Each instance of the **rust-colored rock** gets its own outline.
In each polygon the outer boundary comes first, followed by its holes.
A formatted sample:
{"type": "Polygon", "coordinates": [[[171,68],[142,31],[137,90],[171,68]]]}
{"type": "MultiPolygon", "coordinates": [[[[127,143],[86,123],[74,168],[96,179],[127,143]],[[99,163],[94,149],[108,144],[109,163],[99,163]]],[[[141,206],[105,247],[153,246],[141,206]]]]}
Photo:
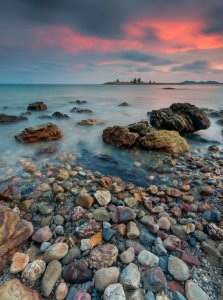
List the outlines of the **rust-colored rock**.
{"type": "Polygon", "coordinates": [[[13,279],[6,282],[0,286],[0,299],[3,300],[44,300],[38,292],[29,288],[24,285],[17,279],[13,279]]]}
{"type": "Polygon", "coordinates": [[[62,138],[62,133],[56,124],[48,123],[47,124],[39,125],[40,126],[26,128],[20,133],[15,136],[15,137],[18,142],[25,143],[36,143],[50,141],[58,140],[62,138]]]}
{"type": "Polygon", "coordinates": [[[33,227],[31,223],[26,221],[27,220],[20,220],[20,219],[19,215],[12,210],[5,206],[1,205],[0,206],[0,256],[17,247],[27,240],[32,234],[33,232],[33,227]]]}
{"type": "Polygon", "coordinates": [[[129,148],[133,146],[136,142],[139,136],[139,134],[137,133],[130,132],[128,128],[127,127],[117,126],[112,126],[114,127],[109,127],[105,129],[104,130],[102,136],[103,139],[106,143],[114,145],[118,147],[127,147],[129,148]]]}

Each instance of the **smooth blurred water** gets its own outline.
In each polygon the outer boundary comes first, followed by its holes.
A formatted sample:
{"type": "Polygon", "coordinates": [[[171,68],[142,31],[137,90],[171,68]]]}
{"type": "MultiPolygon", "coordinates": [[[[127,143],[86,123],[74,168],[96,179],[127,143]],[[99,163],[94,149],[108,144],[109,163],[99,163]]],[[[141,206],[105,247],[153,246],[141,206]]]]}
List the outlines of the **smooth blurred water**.
{"type": "MultiPolygon", "coordinates": [[[[40,145],[23,145],[16,142],[14,136],[26,127],[51,122],[58,124],[63,132],[64,139],[55,143],[62,150],[78,152],[83,161],[93,165],[95,161],[93,157],[103,155],[109,155],[113,157],[124,166],[128,167],[130,161],[134,161],[134,152],[117,149],[103,143],[101,136],[103,129],[110,125],[127,125],[147,118],[147,112],[152,110],[170,106],[173,102],[189,102],[200,107],[206,107],[218,110],[223,109],[223,86],[198,85],[174,86],[176,88],[169,90],[163,89],[163,86],[123,86],[101,85],[0,85],[0,113],[19,115],[26,111],[28,104],[37,101],[43,101],[48,105],[48,110],[43,112],[33,112],[32,115],[28,116],[28,120],[12,124],[0,124],[0,134],[1,138],[0,149],[3,158],[12,162],[20,155],[33,155],[40,145]],[[73,107],[78,105],[69,103],[78,99],[86,100],[87,104],[81,105],[78,107],[91,109],[93,114],[85,114],[71,113],[70,111],[73,107]],[[65,120],[46,120],[37,118],[43,114],[51,115],[54,111],[59,111],[69,115],[71,119],[65,120]],[[80,120],[88,118],[96,118],[104,121],[105,125],[95,126],[79,126],[75,124],[80,120]],[[131,105],[127,107],[121,107],[117,105],[123,102],[127,102],[131,105]]],[[[213,119],[211,128],[205,131],[200,132],[201,135],[211,140],[222,142],[222,127],[216,124],[216,119],[213,119]]],[[[195,146],[202,147],[202,145],[195,144],[195,146]]]]}

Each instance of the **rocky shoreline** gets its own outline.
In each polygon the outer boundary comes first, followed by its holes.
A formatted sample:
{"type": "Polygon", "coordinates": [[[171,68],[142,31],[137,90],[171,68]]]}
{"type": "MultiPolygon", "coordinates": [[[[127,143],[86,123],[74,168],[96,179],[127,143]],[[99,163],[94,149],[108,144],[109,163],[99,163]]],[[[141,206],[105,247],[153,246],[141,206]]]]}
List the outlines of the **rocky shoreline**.
{"type": "MultiPolygon", "coordinates": [[[[216,146],[211,146],[204,155],[196,151],[168,151],[171,154],[163,156],[162,165],[158,164],[148,175],[149,183],[147,187],[140,187],[115,176],[85,169],[79,164],[75,153],[59,153],[53,160],[50,156],[54,149],[44,150],[39,158],[21,157],[17,159],[17,167],[20,171],[19,175],[7,166],[6,162],[1,162],[1,167],[4,171],[5,179],[0,182],[0,292],[1,300],[16,299],[97,300],[101,299],[108,300],[167,300],[222,299],[223,245],[223,219],[222,215],[223,187],[223,151],[216,146]]],[[[167,130],[152,130],[144,121],[127,127],[121,127],[121,134],[114,135],[114,131],[102,135],[107,142],[119,147],[142,144],[155,132],[159,133],[167,130]]],[[[44,127],[27,129],[19,135],[20,141],[33,143],[38,134],[38,141],[61,138],[62,134],[56,126],[48,124],[44,127]]],[[[189,119],[181,116],[191,126],[186,128],[196,128],[189,119]]],[[[43,110],[47,108],[39,101],[36,108],[43,110]]],[[[185,140],[175,131],[181,140],[185,140]]],[[[204,116],[206,127],[208,122],[204,116]]],[[[162,116],[166,117],[166,112],[162,116]]]]}

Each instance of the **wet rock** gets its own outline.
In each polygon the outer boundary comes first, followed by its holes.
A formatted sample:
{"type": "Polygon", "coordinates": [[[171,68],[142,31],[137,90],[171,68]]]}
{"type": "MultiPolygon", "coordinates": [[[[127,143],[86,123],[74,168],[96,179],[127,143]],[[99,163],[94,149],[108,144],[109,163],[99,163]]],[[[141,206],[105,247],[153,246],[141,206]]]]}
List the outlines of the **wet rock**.
{"type": "Polygon", "coordinates": [[[57,125],[51,124],[53,123],[47,123],[49,124],[39,125],[41,126],[31,127],[27,128],[20,133],[15,136],[15,137],[18,142],[25,143],[36,143],[49,141],[58,140],[62,138],[62,134],[60,130],[57,125]]]}
{"type": "Polygon", "coordinates": [[[128,125],[128,129],[132,132],[137,133],[140,135],[138,136],[143,136],[148,133],[150,132],[151,128],[149,128],[149,125],[147,121],[140,121],[142,122],[138,122],[133,124],[128,125]]]}
{"type": "Polygon", "coordinates": [[[147,292],[145,295],[145,299],[143,300],[155,300],[155,296],[153,292],[151,291],[147,292]]]}
{"type": "Polygon", "coordinates": [[[89,237],[96,233],[96,232],[101,231],[101,223],[97,222],[93,219],[87,221],[83,224],[77,227],[76,228],[76,232],[78,236],[78,237],[83,238],[89,237]]]}
{"type": "Polygon", "coordinates": [[[174,188],[168,187],[170,188],[167,188],[166,194],[169,196],[176,198],[178,198],[182,196],[182,194],[180,190],[174,188]]]}
{"type": "Polygon", "coordinates": [[[166,278],[164,274],[160,268],[159,267],[157,268],[152,268],[145,270],[142,274],[143,287],[147,290],[151,290],[152,292],[157,293],[161,291],[165,291],[165,290],[167,287],[167,283],[166,278]]]}
{"type": "Polygon", "coordinates": [[[130,132],[128,128],[127,127],[115,126],[113,127],[109,127],[105,129],[104,130],[102,136],[103,139],[106,143],[114,145],[118,147],[132,147],[136,142],[139,136],[138,133],[136,133],[130,132]]]}
{"type": "Polygon", "coordinates": [[[133,247],[128,248],[126,251],[125,251],[121,253],[120,257],[121,261],[125,264],[129,264],[130,263],[134,260],[135,256],[135,251],[133,247]]]}
{"type": "Polygon", "coordinates": [[[108,204],[109,202],[110,204],[111,198],[111,193],[107,190],[98,190],[94,195],[98,203],[102,206],[107,206],[108,204]]]}
{"type": "Polygon", "coordinates": [[[220,211],[213,210],[209,210],[209,211],[204,212],[202,216],[204,219],[208,221],[219,222],[221,221],[221,215],[220,211]]]}
{"type": "Polygon", "coordinates": [[[41,260],[36,260],[28,264],[25,268],[22,273],[22,277],[31,282],[34,282],[41,277],[45,270],[46,266],[46,265],[45,261],[41,260]]]}
{"type": "Polygon", "coordinates": [[[71,112],[80,113],[92,113],[92,110],[88,109],[83,109],[76,107],[74,107],[71,111],[71,112]]]}
{"type": "Polygon", "coordinates": [[[105,290],[103,297],[103,300],[126,300],[125,294],[123,288],[121,284],[117,283],[118,284],[112,284],[108,286],[105,290]]]}
{"type": "Polygon", "coordinates": [[[37,242],[38,243],[42,243],[50,240],[53,234],[50,229],[49,226],[44,226],[46,227],[43,227],[39,229],[33,234],[32,239],[32,240],[37,242]]]}
{"type": "Polygon", "coordinates": [[[91,295],[89,293],[80,291],[81,292],[77,292],[74,297],[73,300],[91,300],[91,295]]]}
{"type": "Polygon", "coordinates": [[[143,245],[147,247],[149,247],[153,246],[153,245],[155,241],[155,235],[149,232],[144,228],[140,231],[140,235],[139,237],[140,241],[142,244],[143,245]]]}
{"type": "Polygon", "coordinates": [[[189,277],[190,275],[189,270],[186,264],[180,259],[176,257],[171,255],[169,258],[168,263],[168,270],[173,276],[176,280],[181,281],[186,281],[189,277]]]}
{"type": "Polygon", "coordinates": [[[83,218],[84,214],[87,212],[84,208],[80,206],[76,206],[76,208],[75,206],[71,215],[71,220],[74,222],[76,222],[83,218]]]}
{"type": "Polygon", "coordinates": [[[103,268],[99,270],[97,270],[94,277],[95,285],[96,289],[100,291],[104,291],[110,284],[114,284],[118,282],[119,275],[120,273],[118,268],[116,267],[112,267],[108,268],[103,268]]]}
{"type": "Polygon", "coordinates": [[[57,287],[55,292],[55,296],[56,300],[64,300],[66,297],[68,293],[68,288],[66,283],[65,282],[61,282],[57,287]]]}
{"type": "Polygon", "coordinates": [[[151,112],[150,121],[152,126],[159,129],[175,130],[182,133],[191,133],[196,131],[205,129],[209,128],[211,123],[207,115],[204,111],[200,109],[195,106],[188,103],[176,103],[167,108],[158,110],[154,110],[151,112]]]}
{"type": "Polygon", "coordinates": [[[54,112],[52,115],[53,118],[62,119],[69,119],[69,116],[67,114],[63,114],[63,113],[56,111],[58,112],[54,112]]]}
{"type": "Polygon", "coordinates": [[[73,247],[73,249],[72,247],[64,257],[62,260],[62,264],[65,265],[69,264],[70,263],[76,259],[80,257],[81,253],[80,249],[77,247],[73,247]]]}
{"type": "Polygon", "coordinates": [[[130,239],[135,239],[139,237],[139,230],[135,222],[129,222],[127,225],[127,237],[130,239]]]}
{"type": "Polygon", "coordinates": [[[84,283],[91,280],[92,276],[92,272],[91,269],[89,269],[87,261],[82,260],[77,262],[71,263],[66,266],[65,267],[63,271],[62,276],[65,281],[69,283],[78,284],[84,283]]]}
{"type": "Polygon", "coordinates": [[[118,105],[119,106],[125,107],[130,105],[126,102],[123,102],[118,105]]]}
{"type": "Polygon", "coordinates": [[[5,206],[1,205],[0,206],[0,256],[15,248],[23,243],[32,235],[33,231],[33,227],[31,223],[24,220],[20,220],[20,219],[19,215],[12,210],[5,206]]]}
{"type": "Polygon", "coordinates": [[[202,186],[200,189],[200,194],[203,196],[212,196],[214,194],[214,190],[209,186],[202,186]]]}
{"type": "Polygon", "coordinates": [[[13,255],[12,262],[12,264],[10,268],[10,273],[15,274],[21,272],[26,267],[29,262],[29,255],[23,253],[17,252],[13,255]]]}
{"type": "Polygon", "coordinates": [[[144,250],[143,251],[142,250],[138,256],[138,260],[141,265],[147,267],[157,267],[157,266],[159,262],[159,257],[148,251],[144,250]]]}
{"type": "Polygon", "coordinates": [[[17,116],[2,114],[0,114],[0,123],[13,123],[23,121],[28,119],[27,117],[23,116],[17,116]]]}
{"type": "Polygon", "coordinates": [[[40,101],[38,102],[36,102],[29,104],[27,110],[34,111],[40,111],[47,110],[47,106],[44,102],[40,101]]]}
{"type": "Polygon", "coordinates": [[[87,193],[82,193],[78,195],[76,202],[76,206],[79,206],[84,208],[87,209],[91,207],[93,203],[93,198],[87,193]]]}
{"type": "Polygon", "coordinates": [[[17,279],[13,279],[6,281],[4,284],[0,285],[0,290],[1,300],[26,300],[44,300],[38,292],[34,290],[29,288],[24,285],[17,279]]]}
{"type": "Polygon", "coordinates": [[[100,120],[94,119],[84,119],[86,120],[82,120],[76,123],[79,125],[84,126],[91,126],[104,124],[104,122],[100,120]]]}
{"type": "Polygon", "coordinates": [[[160,130],[156,130],[158,131],[153,131],[144,136],[144,137],[139,141],[142,147],[148,150],[158,150],[170,153],[181,154],[189,151],[189,147],[185,139],[180,136],[178,132],[174,131],[160,130]]]}
{"type": "Polygon", "coordinates": [[[103,228],[102,232],[102,236],[104,241],[108,242],[116,235],[116,231],[111,229],[112,228],[106,227],[104,228],[103,228]]]}
{"type": "Polygon", "coordinates": [[[113,222],[115,223],[128,222],[134,220],[136,216],[133,210],[127,207],[123,207],[119,206],[120,207],[117,207],[113,213],[112,218],[113,222]]]}
{"type": "Polygon", "coordinates": [[[44,297],[49,297],[49,296],[53,290],[54,287],[62,272],[62,267],[60,263],[56,260],[52,260],[48,265],[45,272],[41,282],[41,290],[44,297]]]}
{"type": "Polygon", "coordinates": [[[223,229],[219,227],[215,224],[214,223],[210,223],[208,224],[207,225],[207,230],[210,236],[211,236],[219,240],[223,240],[223,229]]]}
{"type": "Polygon", "coordinates": [[[93,211],[93,216],[96,221],[103,222],[109,222],[111,218],[108,211],[104,208],[103,207],[99,208],[93,211]]]}
{"type": "Polygon", "coordinates": [[[159,228],[164,230],[169,231],[171,224],[169,220],[167,219],[169,218],[163,217],[162,217],[158,220],[159,228]]]}
{"type": "Polygon", "coordinates": [[[211,300],[210,298],[197,284],[190,280],[189,279],[186,283],[185,290],[186,288],[186,295],[188,300],[202,299],[203,300],[211,300]]]}
{"type": "Polygon", "coordinates": [[[56,243],[47,248],[47,249],[43,256],[43,260],[47,262],[47,263],[53,260],[59,260],[65,256],[67,254],[68,250],[68,245],[65,243],[56,243]]]}
{"type": "Polygon", "coordinates": [[[113,265],[113,264],[116,260],[118,255],[118,251],[117,247],[112,244],[104,244],[99,246],[98,246],[91,251],[90,255],[90,259],[89,259],[91,266],[97,269],[99,269],[109,267],[113,265]]]}
{"type": "Polygon", "coordinates": [[[146,248],[144,246],[137,242],[133,240],[126,240],[126,247],[129,248],[131,247],[134,248],[136,254],[138,255],[142,250],[146,250],[146,248]]]}
{"type": "Polygon", "coordinates": [[[172,251],[176,251],[181,249],[181,240],[177,237],[173,235],[169,235],[163,242],[164,245],[166,249],[172,251]]]}
{"type": "Polygon", "coordinates": [[[177,291],[173,293],[173,300],[186,300],[186,298],[179,292],[177,291]]]}
{"type": "Polygon", "coordinates": [[[198,257],[197,257],[193,255],[189,252],[183,252],[181,259],[188,265],[194,266],[193,265],[197,266],[201,265],[200,261],[199,261],[198,257]]]}
{"type": "Polygon", "coordinates": [[[128,296],[128,300],[144,300],[144,296],[142,291],[139,289],[136,290],[131,292],[128,296]]]}
{"type": "Polygon", "coordinates": [[[122,270],[119,281],[125,289],[135,289],[139,288],[140,284],[140,273],[138,268],[135,264],[131,263],[129,265],[122,270]]]}

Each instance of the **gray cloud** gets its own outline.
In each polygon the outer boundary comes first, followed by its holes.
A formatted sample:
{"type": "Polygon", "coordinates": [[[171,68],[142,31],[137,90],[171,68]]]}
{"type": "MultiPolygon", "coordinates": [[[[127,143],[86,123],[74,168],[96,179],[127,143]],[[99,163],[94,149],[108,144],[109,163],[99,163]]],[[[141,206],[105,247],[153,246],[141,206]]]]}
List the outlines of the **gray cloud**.
{"type": "Polygon", "coordinates": [[[223,33],[223,3],[219,1],[219,2],[217,5],[216,3],[209,8],[211,9],[207,11],[205,16],[206,18],[206,24],[204,28],[204,33],[213,34],[213,33],[220,34],[218,33],[223,33]]]}
{"type": "Polygon", "coordinates": [[[180,65],[181,66],[176,66],[172,67],[171,71],[187,71],[191,72],[200,73],[200,72],[209,70],[209,63],[205,61],[198,60],[191,63],[188,63],[180,65]]]}
{"type": "Polygon", "coordinates": [[[121,53],[121,58],[127,60],[138,62],[147,62],[154,66],[167,65],[172,63],[169,59],[163,58],[149,54],[137,51],[127,51],[121,53]]]}

